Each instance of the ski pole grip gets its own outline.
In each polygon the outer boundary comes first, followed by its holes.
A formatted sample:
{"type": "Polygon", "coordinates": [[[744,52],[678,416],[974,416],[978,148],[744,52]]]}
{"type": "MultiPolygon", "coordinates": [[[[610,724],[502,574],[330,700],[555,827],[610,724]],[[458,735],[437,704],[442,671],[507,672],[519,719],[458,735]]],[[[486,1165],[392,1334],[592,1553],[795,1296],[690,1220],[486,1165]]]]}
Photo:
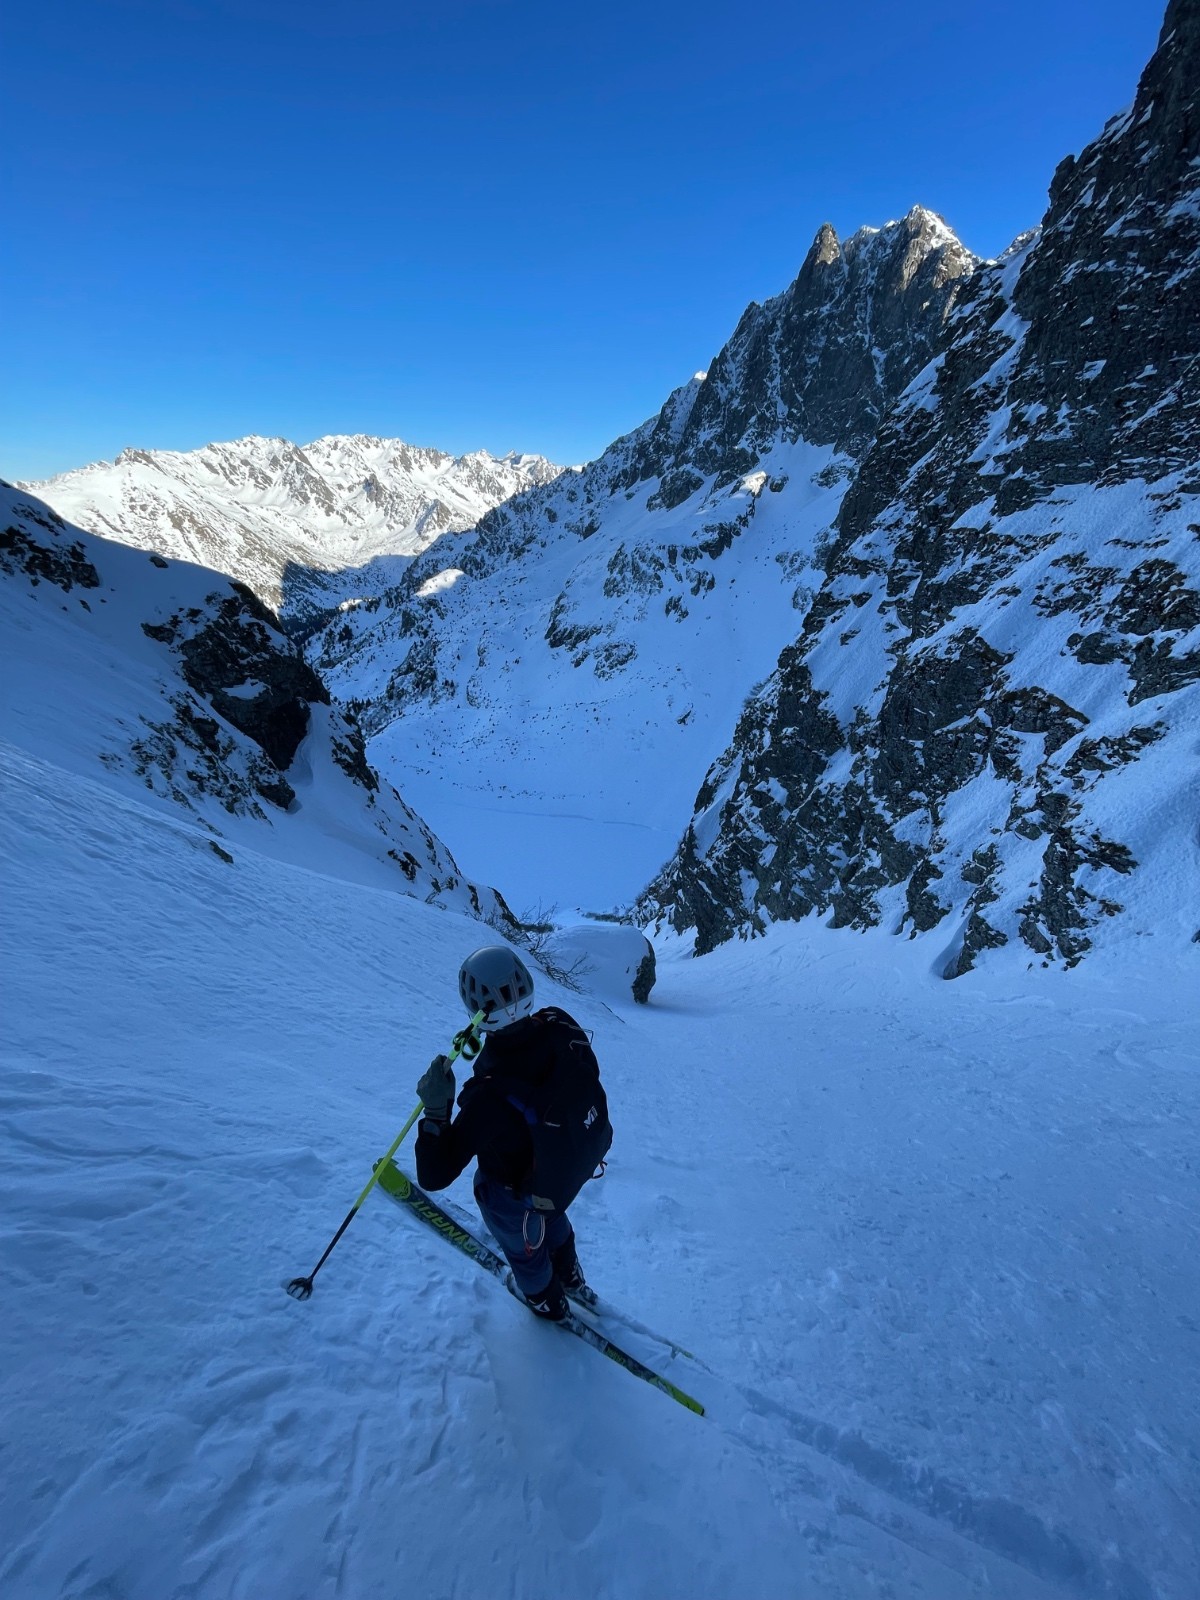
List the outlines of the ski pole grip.
{"type": "Polygon", "coordinates": [[[461,1056],[466,1062],[474,1061],[482,1050],[484,1042],[480,1032],[487,1015],[486,1011],[482,1009],[473,1015],[466,1027],[454,1037],[449,1058],[451,1062],[461,1056]]]}

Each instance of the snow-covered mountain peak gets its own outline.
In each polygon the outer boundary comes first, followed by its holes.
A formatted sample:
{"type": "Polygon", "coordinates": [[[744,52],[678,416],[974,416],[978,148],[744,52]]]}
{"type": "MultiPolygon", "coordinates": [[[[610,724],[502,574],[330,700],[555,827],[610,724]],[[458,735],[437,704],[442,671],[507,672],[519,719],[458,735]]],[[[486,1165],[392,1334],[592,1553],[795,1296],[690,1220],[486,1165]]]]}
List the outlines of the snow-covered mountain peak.
{"type": "Polygon", "coordinates": [[[916,203],[900,221],[914,230],[919,230],[938,242],[961,245],[961,241],[947,222],[944,216],[931,208],[916,203]]]}
{"type": "Polygon", "coordinates": [[[977,260],[940,215],[918,204],[902,217],[879,226],[862,226],[842,242],[829,222],[822,225],[815,237],[797,283],[788,293],[792,295],[801,284],[806,292],[816,283],[827,281],[822,270],[837,267],[846,275],[857,272],[874,279],[882,293],[904,294],[919,270],[924,269],[931,286],[938,286],[972,269],[977,260]]]}
{"type": "Polygon", "coordinates": [[[407,563],[439,535],[469,528],[515,493],[552,482],[561,469],[537,454],[512,452],[501,458],[480,450],[456,457],[439,450],[367,435],[325,436],[303,446],[281,437],[251,435],[186,452],[127,448],[112,462],[96,463],[29,486],[78,525],[135,546],[200,563],[244,581],[292,623],[377,591],[399,577],[407,563]]]}

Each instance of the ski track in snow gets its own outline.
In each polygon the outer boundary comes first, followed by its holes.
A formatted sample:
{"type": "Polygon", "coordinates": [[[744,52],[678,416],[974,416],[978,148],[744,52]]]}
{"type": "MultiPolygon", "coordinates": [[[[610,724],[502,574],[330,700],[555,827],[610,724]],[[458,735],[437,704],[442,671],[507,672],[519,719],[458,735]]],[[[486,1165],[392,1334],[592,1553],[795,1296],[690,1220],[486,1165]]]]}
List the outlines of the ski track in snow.
{"type": "MultiPolygon", "coordinates": [[[[1071,974],[998,972],[942,984],[917,946],[801,924],[695,962],[668,948],[650,1008],[546,989],[594,1029],[618,1132],[609,1175],[574,1208],[585,1266],[611,1304],[697,1353],[690,1363],[634,1331],[614,1335],[707,1404],[705,1421],[522,1313],[501,1288],[380,1196],[368,1201],[301,1306],[281,1293],[280,1280],[309,1270],[413,1102],[415,1077],[460,1023],[453,975],[480,928],[453,913],[238,848],[230,868],[193,824],[3,746],[4,1032],[0,1072],[0,1280],[5,1284],[0,1592],[27,1600],[67,1597],[512,1597],[888,1597],[892,1600],[1195,1600],[1198,1580],[1200,1281],[1195,1136],[1200,1089],[1191,980],[1129,950],[1071,974]]],[[[471,1214],[468,1177],[449,1198],[471,1214]]]]}

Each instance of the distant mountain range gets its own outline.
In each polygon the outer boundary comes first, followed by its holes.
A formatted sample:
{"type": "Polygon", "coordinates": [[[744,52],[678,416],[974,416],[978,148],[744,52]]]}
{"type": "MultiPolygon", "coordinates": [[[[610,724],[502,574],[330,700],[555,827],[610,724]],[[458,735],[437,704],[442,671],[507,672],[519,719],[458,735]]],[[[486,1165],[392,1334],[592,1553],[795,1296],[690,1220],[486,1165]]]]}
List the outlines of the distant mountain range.
{"type": "Polygon", "coordinates": [[[302,447],[283,439],[253,436],[188,452],[126,449],[112,462],[98,462],[37,483],[23,484],[77,525],[135,547],[194,562],[239,578],[277,611],[289,627],[302,628],[307,619],[397,580],[408,562],[442,534],[467,529],[514,493],[552,481],[562,470],[536,454],[494,457],[483,451],[457,457],[390,439],[330,436],[302,447]]]}

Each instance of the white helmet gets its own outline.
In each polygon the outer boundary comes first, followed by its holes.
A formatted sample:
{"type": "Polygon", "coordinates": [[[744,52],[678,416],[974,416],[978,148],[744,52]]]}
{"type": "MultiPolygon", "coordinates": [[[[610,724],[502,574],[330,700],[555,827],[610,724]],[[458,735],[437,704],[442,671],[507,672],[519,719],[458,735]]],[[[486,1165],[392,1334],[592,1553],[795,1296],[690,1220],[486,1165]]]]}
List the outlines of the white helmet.
{"type": "Polygon", "coordinates": [[[484,1009],[488,1014],[483,1026],[485,1031],[496,1031],[530,1015],[533,1008],[533,978],[520,957],[505,945],[479,948],[465,959],[459,972],[459,992],[467,1011],[472,1014],[484,1009]]]}

